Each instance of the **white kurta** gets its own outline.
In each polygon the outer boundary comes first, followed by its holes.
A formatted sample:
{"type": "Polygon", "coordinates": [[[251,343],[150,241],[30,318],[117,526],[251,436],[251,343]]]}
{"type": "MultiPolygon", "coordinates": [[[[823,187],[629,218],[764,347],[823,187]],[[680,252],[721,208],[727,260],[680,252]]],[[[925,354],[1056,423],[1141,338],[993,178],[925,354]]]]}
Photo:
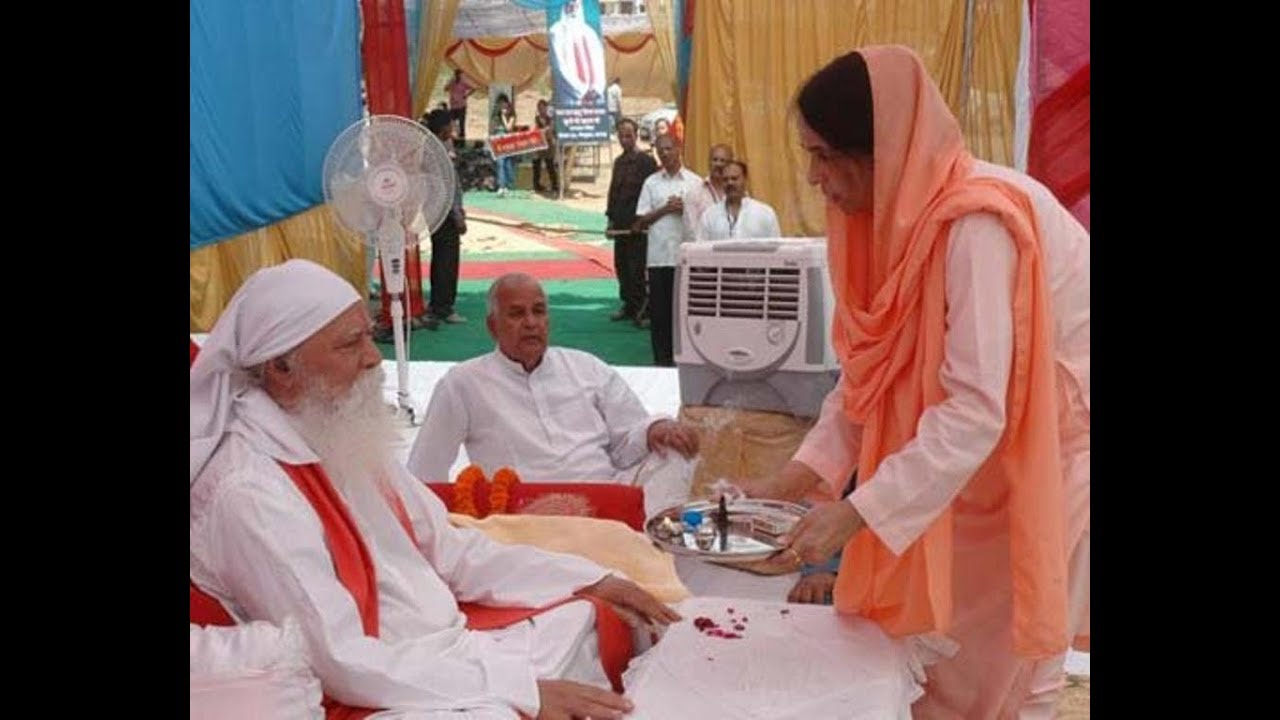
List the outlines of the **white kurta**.
{"type": "MultiPolygon", "coordinates": [[[[345,498],[371,556],[377,580],[380,633],[378,638],[364,636],[354,599],[336,577],[321,524],[312,507],[273,458],[259,452],[238,433],[234,420],[222,443],[192,487],[190,496],[191,580],[221,601],[239,621],[262,620],[280,623],[289,615],[297,619],[306,637],[313,666],[329,695],[352,706],[431,710],[513,707],[535,716],[540,701],[535,680],[580,652],[583,636],[591,630],[592,609],[577,601],[532,622],[494,633],[467,631],[457,601],[475,601],[492,605],[536,607],[561,599],[607,575],[605,569],[580,558],[494,542],[479,532],[451,527],[441,501],[404,471],[391,479],[405,506],[420,544],[416,548],[387,504],[374,492],[345,498]]],[[[295,450],[290,462],[307,462],[306,453],[295,450]]]]}
{"type": "Polygon", "coordinates": [[[724,195],[713,186],[709,178],[701,181],[698,185],[687,192],[684,198],[684,209],[683,218],[686,226],[685,233],[686,239],[703,240],[701,233],[701,220],[705,212],[723,199],[724,195]]]}
{"type": "Polygon", "coordinates": [[[781,231],[775,212],[769,205],[744,196],[736,219],[731,216],[726,200],[722,200],[702,214],[697,239],[711,241],[737,238],[774,238],[781,237],[781,231]]]}
{"type": "MultiPolygon", "coordinates": [[[[1011,236],[994,216],[975,213],[954,222],[947,247],[945,352],[939,378],[948,398],[921,414],[916,437],[882,461],[870,482],[861,482],[849,498],[875,534],[894,552],[903,552],[948,505],[955,511],[955,589],[952,637],[961,642],[960,663],[941,663],[930,671],[930,704],[945,687],[945,705],[967,717],[994,717],[1001,709],[993,706],[1013,682],[1026,683],[1034,693],[1051,689],[1064,657],[1043,663],[1022,663],[1011,654],[1012,587],[1008,556],[1008,520],[1005,512],[980,513],[954,501],[995,448],[1003,432],[1012,350],[1012,283],[1016,253],[1011,236]]],[[[1073,634],[1088,633],[1090,295],[1088,234],[1039,183],[1006,168],[979,161],[974,174],[1000,177],[1027,191],[1037,212],[1054,319],[1054,354],[1057,367],[1071,588],[1069,623],[1073,634]]],[[[842,410],[843,376],[825,402],[819,419],[794,457],[822,476],[831,488],[843,488],[857,464],[862,428],[851,423],[842,410]]]]}
{"type": "Polygon", "coordinates": [[[407,464],[410,471],[424,482],[446,482],[460,445],[465,444],[468,458],[490,476],[503,466],[513,468],[523,480],[534,482],[629,482],[648,453],[647,434],[650,425],[666,416],[648,414],[638,397],[615,370],[587,352],[549,346],[540,364],[530,373],[498,351],[454,365],[436,385],[407,464]]]}
{"type": "MultiPolygon", "coordinates": [[[[678,248],[681,243],[693,240],[690,227],[686,225],[684,217],[689,210],[688,206],[682,214],[666,214],[648,228],[647,267],[675,267],[678,260],[678,248]]],[[[703,179],[683,166],[676,174],[669,174],[662,167],[644,181],[637,203],[636,214],[641,217],[666,204],[671,196],[679,196],[683,200],[688,192],[696,188],[703,179]]]]}

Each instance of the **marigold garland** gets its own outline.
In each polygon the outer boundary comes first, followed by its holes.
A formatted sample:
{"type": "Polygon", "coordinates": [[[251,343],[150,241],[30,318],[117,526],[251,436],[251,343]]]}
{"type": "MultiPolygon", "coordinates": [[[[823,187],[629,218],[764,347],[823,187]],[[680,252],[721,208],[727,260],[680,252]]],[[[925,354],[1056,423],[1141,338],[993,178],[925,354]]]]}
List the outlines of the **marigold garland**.
{"type": "Polygon", "coordinates": [[[474,517],[480,517],[476,504],[475,495],[478,485],[482,486],[486,481],[483,471],[478,465],[472,464],[462,470],[455,479],[454,486],[454,512],[468,515],[474,517]]]}
{"type": "Polygon", "coordinates": [[[516,472],[508,467],[502,467],[496,471],[493,477],[489,492],[490,514],[505,513],[509,511],[508,505],[515,488],[519,484],[520,480],[516,472]]]}

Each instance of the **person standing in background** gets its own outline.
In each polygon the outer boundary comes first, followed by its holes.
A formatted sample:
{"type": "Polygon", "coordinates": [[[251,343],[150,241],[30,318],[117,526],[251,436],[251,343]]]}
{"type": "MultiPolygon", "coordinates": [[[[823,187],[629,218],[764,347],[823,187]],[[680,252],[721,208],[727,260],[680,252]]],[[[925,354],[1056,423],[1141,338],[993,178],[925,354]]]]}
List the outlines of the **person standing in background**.
{"type": "Polygon", "coordinates": [[[606,93],[606,108],[613,120],[613,127],[615,130],[622,119],[622,111],[621,107],[622,97],[622,90],[619,77],[614,77],[607,88],[606,93]]]}
{"type": "Polygon", "coordinates": [[[624,117],[617,126],[618,139],[623,151],[614,162],[606,210],[608,229],[616,233],[611,236],[614,243],[614,267],[618,279],[621,308],[610,316],[611,321],[632,320],[638,327],[647,328],[649,323],[646,313],[648,303],[645,276],[646,269],[647,239],[645,232],[635,230],[636,208],[640,193],[648,177],[657,171],[657,164],[651,156],[636,149],[637,126],[633,120],[624,117]]]}
{"type": "Polygon", "coordinates": [[[683,166],[678,143],[670,134],[657,137],[655,146],[662,164],[661,170],[650,175],[643,185],[636,210],[638,216],[634,227],[648,231],[647,265],[652,343],[655,366],[675,366],[673,348],[674,272],[678,259],[678,245],[693,238],[686,236],[686,226],[683,219],[685,194],[701,182],[701,178],[683,166]]]}
{"type": "Polygon", "coordinates": [[[459,68],[454,71],[453,77],[445,86],[445,90],[448,94],[449,100],[449,112],[456,125],[456,136],[464,141],[466,137],[466,122],[467,98],[478,88],[469,83],[464,76],[463,71],[459,68]]]}
{"type": "Polygon", "coordinates": [[[537,103],[537,113],[535,117],[535,124],[537,128],[543,131],[547,144],[547,148],[534,154],[533,159],[533,180],[534,190],[538,192],[548,192],[542,185],[541,178],[544,165],[550,178],[551,185],[550,192],[554,193],[559,191],[560,185],[556,157],[556,137],[553,119],[550,114],[550,109],[546,99],[539,99],[537,103]]]}

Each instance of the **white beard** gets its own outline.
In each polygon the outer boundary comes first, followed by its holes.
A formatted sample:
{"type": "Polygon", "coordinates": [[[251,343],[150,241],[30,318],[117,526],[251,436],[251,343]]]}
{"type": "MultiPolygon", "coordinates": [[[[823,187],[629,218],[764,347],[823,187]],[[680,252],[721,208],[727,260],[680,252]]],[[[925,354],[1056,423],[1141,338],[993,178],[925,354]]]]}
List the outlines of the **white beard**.
{"type": "Polygon", "coordinates": [[[366,493],[388,485],[393,454],[393,440],[397,433],[393,411],[383,400],[382,390],[384,374],[380,365],[362,374],[346,394],[335,398],[322,381],[309,382],[303,401],[291,415],[294,424],[309,446],[319,456],[321,465],[338,491],[350,499],[352,495],[366,493]]]}

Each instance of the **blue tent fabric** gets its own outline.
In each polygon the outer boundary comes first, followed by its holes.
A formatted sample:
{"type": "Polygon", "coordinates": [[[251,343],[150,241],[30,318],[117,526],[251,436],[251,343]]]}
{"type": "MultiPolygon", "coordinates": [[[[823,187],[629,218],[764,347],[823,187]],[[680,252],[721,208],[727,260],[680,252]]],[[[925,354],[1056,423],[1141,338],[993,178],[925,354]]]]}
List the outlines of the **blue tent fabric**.
{"type": "Polygon", "coordinates": [[[421,8],[419,0],[404,0],[406,19],[406,35],[409,72],[409,85],[411,89],[415,87],[416,73],[418,62],[418,42],[421,19],[421,8]]]}
{"type": "Polygon", "coordinates": [[[279,221],[323,202],[321,175],[325,153],[340,132],[361,117],[359,10],[357,2],[316,3],[305,0],[276,0],[269,2],[190,0],[190,247],[194,249],[279,221]]]}
{"type": "MultiPolygon", "coordinates": [[[[684,33],[686,6],[686,0],[676,0],[675,6],[677,71],[677,104],[681,103],[685,99],[691,69],[692,51],[692,37],[684,33]]],[[[687,108],[680,106],[680,112],[687,115],[687,108]]]]}

